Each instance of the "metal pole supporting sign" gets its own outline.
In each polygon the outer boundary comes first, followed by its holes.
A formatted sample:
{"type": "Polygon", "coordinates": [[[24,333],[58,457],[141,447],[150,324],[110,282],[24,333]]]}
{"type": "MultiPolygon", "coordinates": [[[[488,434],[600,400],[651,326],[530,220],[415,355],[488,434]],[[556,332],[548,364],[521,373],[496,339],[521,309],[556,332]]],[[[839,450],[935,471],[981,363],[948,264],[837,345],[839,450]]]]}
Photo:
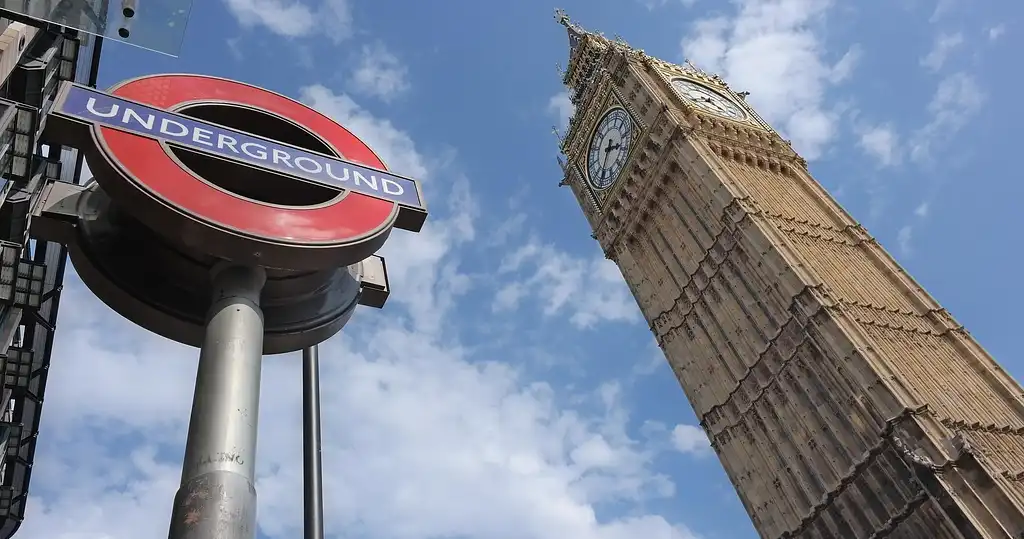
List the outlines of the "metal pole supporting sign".
{"type": "Polygon", "coordinates": [[[304,504],[304,539],[324,539],[321,438],[320,390],[318,345],[314,345],[303,349],[303,450],[304,504]]]}
{"type": "Polygon", "coordinates": [[[259,305],[261,291],[266,281],[264,269],[222,264],[213,269],[214,296],[208,319],[205,339],[201,348],[180,487],[174,500],[169,538],[176,539],[252,539],[256,531],[255,459],[263,342],[263,314],[259,305]]]}

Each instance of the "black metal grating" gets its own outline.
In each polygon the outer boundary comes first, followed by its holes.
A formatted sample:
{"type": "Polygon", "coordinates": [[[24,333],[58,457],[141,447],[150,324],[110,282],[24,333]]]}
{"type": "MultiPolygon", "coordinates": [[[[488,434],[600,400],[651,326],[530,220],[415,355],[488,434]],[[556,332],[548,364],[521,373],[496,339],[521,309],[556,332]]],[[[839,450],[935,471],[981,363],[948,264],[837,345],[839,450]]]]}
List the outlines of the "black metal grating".
{"type": "Polygon", "coordinates": [[[14,121],[9,124],[8,129],[10,133],[11,146],[9,150],[10,160],[10,169],[4,171],[16,178],[22,178],[29,174],[29,169],[33,154],[37,116],[36,112],[23,106],[17,106],[14,121]]]}
{"type": "Polygon", "coordinates": [[[46,158],[38,154],[37,133],[40,128],[40,112],[48,112],[60,82],[68,79],[95,87],[102,37],[80,42],[77,32],[53,25],[42,25],[41,30],[27,47],[18,67],[6,81],[0,81],[0,97],[11,101],[0,101],[0,182],[0,212],[0,239],[21,247],[19,257],[6,256],[6,243],[0,244],[0,270],[9,269],[0,276],[0,327],[9,333],[13,329],[18,333],[3,360],[3,398],[0,425],[0,451],[4,456],[0,471],[0,539],[8,539],[17,532],[24,518],[38,434],[41,407],[45,392],[48,369],[67,256],[66,248],[56,243],[28,240],[27,231],[30,215],[26,210],[31,207],[40,186],[50,181],[77,183],[82,160],[77,150],[51,145],[46,158]],[[3,122],[11,102],[15,101],[13,121],[3,122]],[[10,428],[4,439],[4,427],[10,428]]]}
{"type": "Polygon", "coordinates": [[[7,181],[24,178],[28,173],[30,161],[34,152],[35,130],[38,116],[35,110],[25,105],[5,100],[0,100],[0,175],[7,181]]]}
{"type": "Polygon", "coordinates": [[[23,429],[23,425],[7,421],[9,422],[0,422],[0,447],[2,447],[5,458],[13,457],[17,456],[23,429]]]}
{"type": "Polygon", "coordinates": [[[19,307],[37,308],[40,304],[45,274],[45,266],[31,261],[21,259],[22,246],[6,241],[0,241],[0,301],[19,307]]]}
{"type": "Polygon", "coordinates": [[[8,486],[0,486],[0,513],[10,513],[12,508],[14,495],[14,489],[8,486]]]}
{"type": "Polygon", "coordinates": [[[16,394],[26,391],[29,387],[29,383],[33,373],[33,363],[34,355],[32,351],[12,346],[3,360],[4,365],[3,372],[3,382],[5,387],[13,390],[16,394]]]}

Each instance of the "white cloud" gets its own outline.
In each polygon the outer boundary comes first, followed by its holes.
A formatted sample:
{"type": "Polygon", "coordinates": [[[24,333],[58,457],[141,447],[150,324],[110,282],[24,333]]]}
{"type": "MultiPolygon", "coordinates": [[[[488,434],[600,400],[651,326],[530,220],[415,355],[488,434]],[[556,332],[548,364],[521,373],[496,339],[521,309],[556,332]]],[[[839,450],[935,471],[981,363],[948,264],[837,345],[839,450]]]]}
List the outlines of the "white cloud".
{"type": "Polygon", "coordinates": [[[365,45],[362,49],[359,62],[355,67],[352,73],[352,82],[355,90],[363,94],[379,98],[387,102],[404,93],[410,88],[407,80],[408,68],[380,42],[370,45],[365,45]]]}
{"type": "Polygon", "coordinates": [[[637,2],[643,5],[649,10],[653,10],[662,7],[666,5],[668,0],[637,0],[637,2]]]}
{"type": "Polygon", "coordinates": [[[897,234],[897,244],[900,254],[906,257],[910,257],[913,253],[913,242],[916,230],[925,223],[930,213],[930,204],[927,200],[920,203],[913,211],[914,222],[907,224],[900,228],[897,234]]]}
{"type": "Polygon", "coordinates": [[[846,81],[851,75],[863,56],[863,51],[860,46],[856,45],[850,48],[832,67],[829,79],[830,83],[837,84],[846,81]]]}
{"type": "Polygon", "coordinates": [[[242,50],[241,41],[241,37],[237,37],[233,38],[229,38],[225,40],[228,50],[231,55],[236,61],[240,61],[244,60],[245,56],[242,50]]]}
{"type": "Polygon", "coordinates": [[[835,135],[839,114],[825,103],[828,88],[848,78],[859,56],[859,47],[852,47],[835,65],[830,65],[825,47],[816,33],[831,5],[830,0],[741,0],[736,5],[738,10],[733,16],[699,20],[682,43],[683,54],[703,70],[718,73],[735,89],[752,92],[748,99],[765,119],[792,140],[795,148],[808,159],[818,158],[835,135]]]}
{"type": "MultiPolygon", "coordinates": [[[[321,85],[302,90],[301,98],[331,115],[377,148],[395,170],[424,178],[439,201],[421,234],[396,233],[385,248],[394,295],[383,312],[361,311],[346,332],[323,345],[324,448],[326,523],[329,535],[408,539],[431,537],[507,538],[510,530],[523,539],[692,539],[694,534],[649,511],[637,502],[671,493],[672,483],[651,468],[655,453],[629,434],[630,418],[614,382],[561,399],[550,383],[530,378],[499,356],[481,355],[451,327],[502,327],[501,319],[469,320],[455,308],[471,285],[460,268],[466,244],[477,235],[476,204],[465,179],[443,182],[434,178],[450,177],[425,159],[409,135],[321,85]],[[612,502],[626,511],[608,514],[605,508],[612,502]]],[[[101,305],[72,274],[64,289],[63,306],[27,516],[20,539],[133,539],[166,533],[172,497],[176,487],[198,352],[142,332],[101,305]]],[[[300,374],[294,354],[265,359],[259,442],[258,485],[261,532],[275,539],[301,535],[300,374]]],[[[517,268],[535,267],[551,308],[567,310],[580,327],[637,314],[614,267],[603,261],[580,261],[531,242],[519,252],[517,268]],[[581,296],[580,286],[596,288],[581,296]]]]}
{"type": "Polygon", "coordinates": [[[907,153],[911,161],[920,164],[930,161],[934,150],[950,142],[982,108],[986,98],[985,93],[970,75],[964,72],[957,72],[942,79],[927,107],[930,120],[903,140],[891,123],[875,125],[862,124],[855,127],[858,137],[858,146],[868,155],[874,158],[883,167],[898,165],[907,153]]]}
{"type": "MultiPolygon", "coordinates": [[[[669,0],[637,0],[637,2],[645,6],[649,10],[654,10],[666,6],[669,2],[669,0]]],[[[692,7],[696,4],[697,0],[679,0],[679,2],[684,7],[688,8],[692,7]]]]}
{"type": "Polygon", "coordinates": [[[900,228],[897,234],[897,244],[900,254],[906,257],[910,257],[913,253],[914,249],[912,244],[916,230],[920,226],[925,222],[930,212],[930,205],[928,201],[923,201],[913,210],[913,215],[916,220],[916,223],[909,223],[900,228]]]}
{"type": "Polygon", "coordinates": [[[672,431],[671,438],[674,448],[681,453],[704,454],[711,451],[710,441],[703,429],[698,426],[690,425],[680,424],[675,426],[672,431]]]}
{"type": "Polygon", "coordinates": [[[566,130],[572,117],[575,112],[575,107],[566,91],[562,91],[550,98],[547,106],[547,110],[558,118],[559,123],[558,125],[561,130],[566,130]]]}
{"type": "Polygon", "coordinates": [[[989,28],[986,33],[990,41],[994,41],[1000,38],[1006,32],[1006,28],[1005,24],[999,24],[999,25],[989,28]]]}
{"type": "Polygon", "coordinates": [[[314,18],[312,11],[299,1],[275,0],[225,0],[229,9],[244,27],[266,26],[271,32],[290,37],[304,36],[314,24],[314,18]]]}
{"type": "Polygon", "coordinates": [[[229,10],[244,28],[264,27],[271,32],[281,36],[295,38],[316,35],[323,35],[337,42],[349,38],[352,32],[352,18],[348,0],[322,0],[314,7],[300,0],[224,0],[229,10]]]}
{"type": "Polygon", "coordinates": [[[932,119],[915,133],[911,141],[910,154],[914,162],[928,161],[935,147],[949,142],[981,109],[985,100],[985,94],[972,77],[963,71],[948,76],[940,82],[934,95],[927,108],[932,119]]]}
{"type": "Polygon", "coordinates": [[[358,106],[352,98],[344,94],[335,94],[324,85],[314,85],[300,89],[300,100],[334,118],[374,149],[392,171],[419,179],[425,179],[428,174],[425,158],[416,150],[415,145],[409,136],[395,127],[389,120],[377,118],[358,106]]]}
{"type": "Polygon", "coordinates": [[[921,65],[932,71],[938,71],[942,68],[950,54],[957,48],[964,43],[964,38],[961,32],[950,34],[943,34],[938,36],[928,54],[921,59],[921,65]]]}
{"type": "Polygon", "coordinates": [[[934,10],[928,22],[936,22],[954,12],[961,0],[937,0],[934,10]]]}
{"type": "Polygon", "coordinates": [[[911,243],[913,238],[913,225],[905,225],[898,231],[897,238],[897,244],[901,253],[905,256],[910,256],[912,253],[912,247],[911,243]]]}
{"type": "Polygon", "coordinates": [[[660,370],[664,371],[667,366],[666,358],[664,353],[658,345],[656,341],[652,339],[650,343],[650,351],[646,358],[636,362],[631,372],[632,376],[636,377],[649,375],[660,370]]]}
{"type": "Polygon", "coordinates": [[[899,138],[893,127],[888,124],[860,129],[858,145],[865,153],[877,160],[880,165],[884,167],[891,166],[899,162],[900,155],[899,138]]]}
{"type": "Polygon", "coordinates": [[[638,321],[640,317],[637,307],[616,265],[602,256],[587,259],[574,257],[547,244],[531,241],[510,253],[502,262],[498,273],[509,280],[497,290],[492,308],[496,313],[518,308],[523,300],[531,299],[537,302],[545,316],[566,315],[575,327],[587,328],[604,321],[638,321]]]}

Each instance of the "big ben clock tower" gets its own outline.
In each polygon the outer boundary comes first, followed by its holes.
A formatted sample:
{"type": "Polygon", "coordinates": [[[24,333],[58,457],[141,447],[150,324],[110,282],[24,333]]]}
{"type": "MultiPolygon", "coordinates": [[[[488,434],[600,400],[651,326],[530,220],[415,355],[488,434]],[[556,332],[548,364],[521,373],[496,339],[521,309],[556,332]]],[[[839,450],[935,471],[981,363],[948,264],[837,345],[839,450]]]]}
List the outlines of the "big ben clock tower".
{"type": "Polygon", "coordinates": [[[724,81],[689,64],[677,65],[658,60],[619,41],[584,31],[559,11],[556,16],[569,33],[570,60],[563,78],[577,110],[562,140],[564,181],[577,198],[605,255],[617,264],[761,537],[772,539],[967,539],[1024,538],[1024,391],[946,311],[810,176],[805,161],[724,81]]]}

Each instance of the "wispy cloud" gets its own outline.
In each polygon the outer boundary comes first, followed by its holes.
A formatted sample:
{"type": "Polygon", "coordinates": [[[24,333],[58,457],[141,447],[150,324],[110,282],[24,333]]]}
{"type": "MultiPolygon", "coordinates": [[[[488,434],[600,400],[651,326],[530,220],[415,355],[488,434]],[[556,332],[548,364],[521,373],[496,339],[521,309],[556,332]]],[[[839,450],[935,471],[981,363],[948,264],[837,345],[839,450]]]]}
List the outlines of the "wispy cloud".
{"type": "MultiPolygon", "coordinates": [[[[670,0],[635,0],[649,10],[653,10],[670,5],[670,0]]],[[[678,3],[687,8],[693,7],[697,2],[697,0],[678,0],[678,3]]]]}
{"type": "Polygon", "coordinates": [[[981,109],[985,101],[985,93],[971,75],[965,72],[957,72],[946,77],[941,80],[927,108],[931,118],[929,122],[914,133],[910,141],[910,157],[917,162],[924,162],[931,158],[935,147],[950,142],[981,109]]]}
{"type": "Polygon", "coordinates": [[[683,54],[703,69],[721,74],[736,89],[752,92],[748,101],[773,125],[794,141],[795,148],[810,160],[819,157],[837,133],[838,112],[828,104],[827,93],[830,87],[847,79],[852,72],[859,56],[859,47],[852,47],[833,63],[818,33],[831,4],[828,0],[750,0],[735,4],[738,11],[733,15],[698,20],[682,43],[683,54]]]}
{"type": "Polygon", "coordinates": [[[914,208],[912,213],[911,220],[906,224],[900,228],[897,234],[897,244],[900,254],[908,258],[913,255],[914,251],[913,243],[917,230],[926,224],[930,213],[930,202],[927,199],[914,208]]]}
{"type": "Polygon", "coordinates": [[[908,224],[900,228],[897,235],[897,242],[900,252],[905,256],[910,256],[912,253],[912,248],[911,244],[913,237],[913,226],[908,224]]]}
{"type": "Polygon", "coordinates": [[[702,428],[692,425],[679,424],[675,426],[672,431],[672,441],[675,449],[680,452],[694,454],[706,454],[711,452],[711,446],[707,435],[702,428]]]}
{"type": "Polygon", "coordinates": [[[936,22],[943,18],[948,16],[956,10],[961,2],[961,0],[936,0],[934,9],[929,19],[929,22],[936,22]]]}
{"type": "Polygon", "coordinates": [[[351,77],[353,87],[358,93],[378,98],[386,102],[390,101],[409,90],[408,69],[382,42],[371,45],[367,45],[362,48],[358,63],[354,68],[351,77]]]}
{"type": "Polygon", "coordinates": [[[962,33],[959,32],[950,34],[942,34],[936,37],[935,41],[931,49],[921,60],[921,65],[932,71],[939,71],[943,66],[952,52],[964,43],[964,37],[962,33]]]}
{"type": "Polygon", "coordinates": [[[883,167],[888,167],[899,163],[901,151],[899,137],[891,123],[859,129],[859,136],[858,145],[865,153],[873,158],[883,167]]]}
{"type": "Polygon", "coordinates": [[[229,10],[236,18],[241,26],[248,28],[262,27],[275,34],[286,37],[296,38],[320,35],[337,42],[349,38],[352,34],[352,17],[348,0],[322,0],[313,6],[298,0],[224,0],[229,10]]]}
{"type": "Polygon", "coordinates": [[[535,301],[545,316],[565,315],[578,328],[587,328],[606,321],[640,321],[639,312],[617,266],[602,256],[588,257],[575,257],[550,245],[531,240],[513,251],[502,260],[499,270],[506,280],[494,296],[493,311],[500,312],[520,308],[525,300],[535,301]]]}
{"type": "Polygon", "coordinates": [[[567,91],[562,91],[550,98],[547,106],[547,110],[558,118],[558,127],[563,130],[567,128],[570,121],[575,111],[575,107],[571,101],[567,91]]]}

